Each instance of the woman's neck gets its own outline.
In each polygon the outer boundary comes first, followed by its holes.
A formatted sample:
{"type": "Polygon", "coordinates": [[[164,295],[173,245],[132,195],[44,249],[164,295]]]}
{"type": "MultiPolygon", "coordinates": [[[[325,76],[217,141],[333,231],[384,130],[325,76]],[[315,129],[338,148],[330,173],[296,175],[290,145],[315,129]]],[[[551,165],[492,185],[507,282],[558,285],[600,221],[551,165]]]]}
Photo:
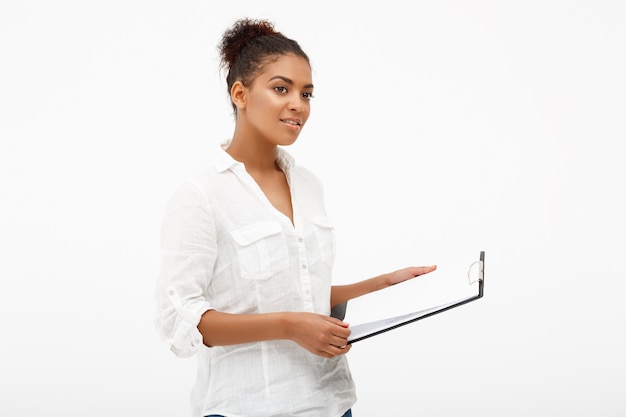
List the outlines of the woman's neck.
{"type": "Polygon", "coordinates": [[[238,135],[236,131],[231,142],[226,150],[227,153],[236,160],[243,163],[248,171],[253,170],[258,172],[269,171],[274,171],[278,169],[276,165],[276,158],[277,146],[273,144],[257,139],[249,135],[238,135]]]}

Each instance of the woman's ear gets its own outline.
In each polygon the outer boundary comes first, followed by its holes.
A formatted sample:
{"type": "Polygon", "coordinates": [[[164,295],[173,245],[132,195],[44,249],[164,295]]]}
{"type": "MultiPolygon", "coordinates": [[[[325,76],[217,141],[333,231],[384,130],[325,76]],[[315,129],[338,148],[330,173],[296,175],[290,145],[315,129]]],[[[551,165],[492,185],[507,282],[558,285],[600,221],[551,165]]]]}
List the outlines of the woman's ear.
{"type": "Polygon", "coordinates": [[[246,97],[247,89],[241,81],[236,81],[232,86],[230,92],[231,99],[233,103],[237,108],[239,110],[245,108],[246,102],[246,97]]]}

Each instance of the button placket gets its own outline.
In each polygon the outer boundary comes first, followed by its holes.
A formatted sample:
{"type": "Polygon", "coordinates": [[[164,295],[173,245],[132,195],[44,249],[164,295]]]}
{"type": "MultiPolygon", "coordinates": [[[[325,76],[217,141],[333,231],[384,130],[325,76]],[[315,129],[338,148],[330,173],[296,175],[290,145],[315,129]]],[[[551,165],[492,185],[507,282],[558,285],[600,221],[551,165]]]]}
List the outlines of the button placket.
{"type": "Polygon", "coordinates": [[[298,248],[298,255],[300,267],[300,274],[299,274],[303,298],[303,305],[306,310],[313,311],[313,302],[310,276],[305,242],[302,234],[300,232],[297,236],[298,248]]]}

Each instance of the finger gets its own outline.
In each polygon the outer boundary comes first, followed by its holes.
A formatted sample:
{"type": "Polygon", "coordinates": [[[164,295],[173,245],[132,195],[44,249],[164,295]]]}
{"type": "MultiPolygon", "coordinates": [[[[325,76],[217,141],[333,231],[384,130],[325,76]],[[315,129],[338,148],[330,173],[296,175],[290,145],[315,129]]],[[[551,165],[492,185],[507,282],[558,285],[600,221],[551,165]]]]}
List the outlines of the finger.
{"type": "Polygon", "coordinates": [[[437,266],[435,265],[430,265],[432,266],[428,266],[416,267],[414,270],[414,274],[415,272],[416,276],[423,275],[431,272],[435,270],[436,270],[437,266]]]}
{"type": "Polygon", "coordinates": [[[331,323],[341,327],[345,328],[349,327],[349,323],[344,322],[334,317],[328,316],[323,316],[325,320],[326,320],[331,323]]]}
{"type": "Polygon", "coordinates": [[[352,345],[348,345],[338,346],[328,345],[325,349],[319,352],[319,355],[324,357],[327,358],[334,358],[335,356],[344,355],[350,351],[351,348],[352,350],[352,345]]]}
{"type": "Polygon", "coordinates": [[[338,347],[342,347],[347,345],[347,336],[345,337],[334,336],[330,341],[330,345],[338,347]]]}
{"type": "Polygon", "coordinates": [[[344,340],[348,338],[349,337],[351,333],[351,329],[342,327],[337,327],[333,329],[332,330],[332,336],[335,337],[340,338],[344,340]]]}
{"type": "Polygon", "coordinates": [[[323,357],[326,358],[331,358],[335,356],[331,353],[327,351],[318,351],[318,355],[323,357]]]}
{"type": "Polygon", "coordinates": [[[348,353],[352,346],[351,344],[346,344],[348,345],[340,346],[332,346],[330,350],[329,348],[329,353],[330,353],[334,356],[344,355],[344,354],[348,353]]]}

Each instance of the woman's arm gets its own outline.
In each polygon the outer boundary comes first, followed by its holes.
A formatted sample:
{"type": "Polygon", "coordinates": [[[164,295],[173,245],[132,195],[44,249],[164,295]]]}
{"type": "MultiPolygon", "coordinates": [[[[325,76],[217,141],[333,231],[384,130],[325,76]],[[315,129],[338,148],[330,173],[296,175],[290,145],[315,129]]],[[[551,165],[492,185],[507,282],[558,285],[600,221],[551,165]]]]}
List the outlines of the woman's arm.
{"type": "Polygon", "coordinates": [[[203,343],[210,347],[281,339],[294,341],[312,353],[329,358],[347,353],[351,347],[347,343],[347,339],[350,334],[348,324],[334,318],[319,314],[302,312],[289,312],[258,314],[232,314],[209,310],[202,315],[197,328],[203,336],[203,343]]]}
{"type": "MultiPolygon", "coordinates": [[[[350,334],[349,325],[335,318],[313,313],[301,312],[288,312],[257,314],[232,314],[209,310],[203,314],[197,327],[203,338],[203,343],[207,346],[220,346],[271,340],[292,340],[312,353],[328,358],[347,353],[352,345],[347,345],[347,339],[350,334]]],[[[427,267],[410,267],[406,268],[348,285],[333,286],[331,290],[331,307],[352,299],[408,280],[435,270],[436,266],[427,267]]]]}
{"type": "Polygon", "coordinates": [[[380,290],[399,283],[436,270],[436,265],[425,267],[409,267],[351,284],[345,285],[333,286],[331,290],[331,307],[333,307],[366,294],[380,290]]]}

